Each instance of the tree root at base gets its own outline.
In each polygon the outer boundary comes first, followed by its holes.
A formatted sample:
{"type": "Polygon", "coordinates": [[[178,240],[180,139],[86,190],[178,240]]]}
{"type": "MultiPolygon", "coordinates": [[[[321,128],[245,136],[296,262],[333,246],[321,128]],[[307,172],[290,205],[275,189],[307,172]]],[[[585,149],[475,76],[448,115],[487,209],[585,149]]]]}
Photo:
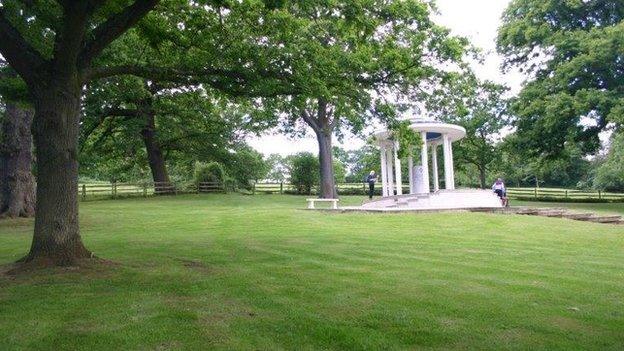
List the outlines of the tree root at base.
{"type": "Polygon", "coordinates": [[[79,268],[92,267],[96,265],[103,264],[110,265],[112,262],[99,258],[86,249],[77,255],[36,255],[30,254],[20,259],[10,266],[4,274],[11,275],[16,275],[54,268],[79,268]]]}

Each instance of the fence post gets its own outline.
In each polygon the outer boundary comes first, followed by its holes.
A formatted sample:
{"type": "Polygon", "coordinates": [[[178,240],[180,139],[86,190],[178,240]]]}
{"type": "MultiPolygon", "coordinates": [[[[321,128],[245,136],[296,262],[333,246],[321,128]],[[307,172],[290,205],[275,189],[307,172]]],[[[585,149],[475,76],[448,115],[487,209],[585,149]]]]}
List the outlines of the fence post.
{"type": "Polygon", "coordinates": [[[534,190],[534,196],[536,200],[538,197],[538,195],[537,186],[534,190]]]}
{"type": "Polygon", "coordinates": [[[598,193],[598,198],[601,199],[602,199],[601,192],[601,190],[599,190],[598,193]]]}
{"type": "Polygon", "coordinates": [[[283,194],[283,182],[284,181],[280,182],[280,194],[283,194]]]}
{"type": "Polygon", "coordinates": [[[144,197],[147,197],[147,183],[143,183],[143,193],[144,197]]]}
{"type": "Polygon", "coordinates": [[[83,184],[82,187],[82,196],[83,200],[86,200],[86,184],[83,184]]]}
{"type": "Polygon", "coordinates": [[[255,195],[256,193],[256,183],[254,180],[252,188],[252,195],[255,195]]]}
{"type": "Polygon", "coordinates": [[[566,188],[565,193],[565,197],[567,200],[568,196],[568,191],[566,188]]]}
{"type": "Polygon", "coordinates": [[[111,183],[111,192],[112,198],[115,198],[116,196],[116,182],[114,179],[111,183]]]}

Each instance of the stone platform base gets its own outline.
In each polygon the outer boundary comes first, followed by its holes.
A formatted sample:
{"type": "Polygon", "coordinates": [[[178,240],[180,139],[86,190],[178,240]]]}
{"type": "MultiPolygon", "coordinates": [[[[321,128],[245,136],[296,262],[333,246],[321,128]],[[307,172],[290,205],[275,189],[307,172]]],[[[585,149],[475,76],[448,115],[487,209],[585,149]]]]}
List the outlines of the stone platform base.
{"type": "MultiPolygon", "coordinates": [[[[387,211],[420,210],[448,210],[465,209],[488,208],[503,208],[500,200],[491,190],[479,190],[467,189],[465,190],[454,190],[450,191],[444,190],[428,194],[417,194],[386,197],[371,201],[363,204],[360,208],[362,210],[383,210],[387,211]]],[[[342,208],[346,210],[355,208],[342,208]]]]}

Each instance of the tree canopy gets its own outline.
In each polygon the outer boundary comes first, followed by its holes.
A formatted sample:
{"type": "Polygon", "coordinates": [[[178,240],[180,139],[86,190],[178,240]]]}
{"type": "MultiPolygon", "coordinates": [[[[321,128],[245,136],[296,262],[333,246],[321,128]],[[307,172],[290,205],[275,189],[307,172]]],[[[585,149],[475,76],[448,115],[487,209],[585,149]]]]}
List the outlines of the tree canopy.
{"type": "MultiPolygon", "coordinates": [[[[237,96],[271,96],[292,90],[292,86],[280,76],[285,71],[283,61],[272,59],[270,48],[266,49],[262,27],[269,24],[262,16],[268,11],[263,2],[249,1],[240,2],[167,0],[49,1],[22,1],[6,0],[0,3],[0,53],[21,78],[26,95],[34,106],[33,134],[36,151],[38,179],[35,227],[31,251],[22,261],[31,264],[56,265],[73,264],[80,260],[94,257],[82,244],[78,222],[77,186],[78,172],[78,139],[84,86],[97,80],[122,75],[132,75],[159,82],[168,81],[189,84],[201,84],[237,96]],[[141,55],[141,50],[151,53],[156,51],[167,55],[141,55]],[[119,49],[130,40],[128,47],[135,51],[119,49]]],[[[17,88],[19,84],[1,84],[17,88]]]]}
{"type": "Polygon", "coordinates": [[[610,127],[619,128],[624,119],[624,61],[622,54],[624,46],[624,3],[620,0],[575,0],[569,1],[547,0],[513,0],[505,12],[498,38],[498,50],[506,56],[505,67],[519,67],[533,77],[524,87],[517,100],[512,107],[517,119],[515,123],[522,147],[541,158],[560,158],[567,145],[573,143],[583,154],[591,154],[600,150],[599,134],[610,127]]]}
{"type": "Polygon", "coordinates": [[[341,0],[335,1],[314,0],[285,2],[280,9],[280,20],[289,22],[289,29],[276,47],[287,58],[290,65],[288,71],[295,92],[270,104],[276,114],[283,117],[284,126],[287,132],[300,131],[302,126],[310,128],[318,139],[321,187],[321,197],[335,197],[334,173],[332,155],[332,138],[348,132],[359,133],[375,120],[385,123],[394,119],[399,111],[403,111],[446,74],[448,67],[456,64],[464,55],[467,43],[464,39],[451,36],[448,30],[435,24],[432,18],[433,9],[431,3],[417,0],[393,1],[341,0]]]}
{"type": "Polygon", "coordinates": [[[501,161],[501,153],[498,146],[508,131],[504,130],[510,124],[511,120],[508,109],[509,100],[505,95],[508,90],[505,86],[489,81],[482,81],[469,72],[455,76],[436,88],[435,92],[426,102],[431,115],[443,121],[460,125],[466,129],[467,136],[454,145],[454,157],[462,162],[457,162],[458,170],[472,167],[477,170],[479,185],[483,188],[487,188],[488,172],[496,168],[501,161]]]}

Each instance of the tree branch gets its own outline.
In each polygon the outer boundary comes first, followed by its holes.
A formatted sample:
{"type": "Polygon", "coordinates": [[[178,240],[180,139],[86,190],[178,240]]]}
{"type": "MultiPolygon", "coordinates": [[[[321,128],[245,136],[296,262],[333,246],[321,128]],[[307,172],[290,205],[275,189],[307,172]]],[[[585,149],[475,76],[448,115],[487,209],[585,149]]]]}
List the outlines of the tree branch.
{"type": "Polygon", "coordinates": [[[117,117],[139,117],[142,113],[142,111],[135,109],[113,108],[112,108],[105,111],[104,112],[103,116],[106,117],[112,116],[117,117]]]}
{"type": "Polygon", "coordinates": [[[395,76],[400,75],[408,71],[421,65],[422,63],[419,61],[417,61],[401,69],[394,70],[394,71],[390,70],[390,72],[383,74],[383,72],[380,73],[379,76],[364,77],[360,76],[355,76],[353,79],[355,82],[366,85],[371,85],[382,84],[391,85],[396,82],[392,82],[391,78],[395,76]]]}
{"type": "Polygon", "coordinates": [[[316,132],[319,132],[321,129],[319,125],[317,119],[312,116],[304,109],[301,115],[302,119],[316,132]]]}
{"type": "MultiPolygon", "coordinates": [[[[141,111],[134,109],[111,108],[106,110],[102,113],[97,121],[88,130],[84,132],[84,140],[87,140],[95,130],[96,130],[105,122],[108,117],[120,117],[135,118],[140,116],[141,111]]],[[[84,147],[84,143],[82,148],[81,146],[81,152],[84,147]]]]}
{"type": "Polygon", "coordinates": [[[122,65],[116,66],[99,67],[91,69],[86,72],[87,81],[107,78],[122,75],[130,75],[158,81],[181,82],[186,82],[193,80],[198,83],[202,82],[197,77],[216,76],[226,77],[232,80],[238,80],[242,81],[247,78],[246,75],[234,70],[230,70],[206,68],[201,70],[186,70],[173,67],[151,67],[132,65],[122,65]]]}
{"type": "Polygon", "coordinates": [[[159,0],[136,0],[133,4],[127,7],[118,14],[112,16],[93,30],[91,34],[91,40],[88,41],[81,52],[79,60],[83,68],[88,66],[94,58],[98,56],[107,46],[133,26],[155,7],[159,2],[159,0]]]}
{"type": "Polygon", "coordinates": [[[317,116],[316,121],[322,131],[327,134],[333,132],[333,124],[330,120],[330,114],[331,108],[328,108],[329,105],[326,99],[320,97],[317,102],[317,116]]]}
{"type": "Polygon", "coordinates": [[[300,90],[289,83],[287,79],[271,72],[248,72],[233,70],[209,68],[204,68],[200,70],[186,70],[173,67],[149,67],[129,65],[114,66],[93,68],[85,71],[85,82],[122,75],[130,75],[161,82],[170,82],[189,85],[196,85],[205,84],[223,92],[234,96],[257,97],[273,97],[283,95],[296,95],[300,90]],[[283,84],[275,84],[269,89],[262,87],[254,89],[249,82],[262,82],[262,78],[279,80],[283,84]]]}
{"type": "Polygon", "coordinates": [[[110,136],[114,139],[115,124],[110,123],[106,129],[100,136],[92,145],[93,149],[98,149],[100,143],[101,144],[108,137],[110,136]]]}
{"type": "Polygon", "coordinates": [[[159,146],[163,149],[172,149],[174,146],[174,144],[181,140],[183,140],[198,137],[203,137],[208,133],[196,132],[191,132],[193,133],[184,134],[178,137],[173,138],[165,141],[161,143],[159,143],[159,146]]]}
{"type": "Polygon", "coordinates": [[[21,34],[8,20],[5,15],[4,10],[0,8],[0,52],[5,58],[11,66],[22,78],[29,86],[34,85],[37,81],[38,70],[47,63],[43,57],[35,48],[31,46],[21,34]]]}
{"type": "Polygon", "coordinates": [[[83,45],[89,18],[98,5],[92,1],[59,1],[63,9],[63,14],[60,29],[56,32],[53,51],[55,69],[59,71],[70,69],[75,66],[83,45]]]}

